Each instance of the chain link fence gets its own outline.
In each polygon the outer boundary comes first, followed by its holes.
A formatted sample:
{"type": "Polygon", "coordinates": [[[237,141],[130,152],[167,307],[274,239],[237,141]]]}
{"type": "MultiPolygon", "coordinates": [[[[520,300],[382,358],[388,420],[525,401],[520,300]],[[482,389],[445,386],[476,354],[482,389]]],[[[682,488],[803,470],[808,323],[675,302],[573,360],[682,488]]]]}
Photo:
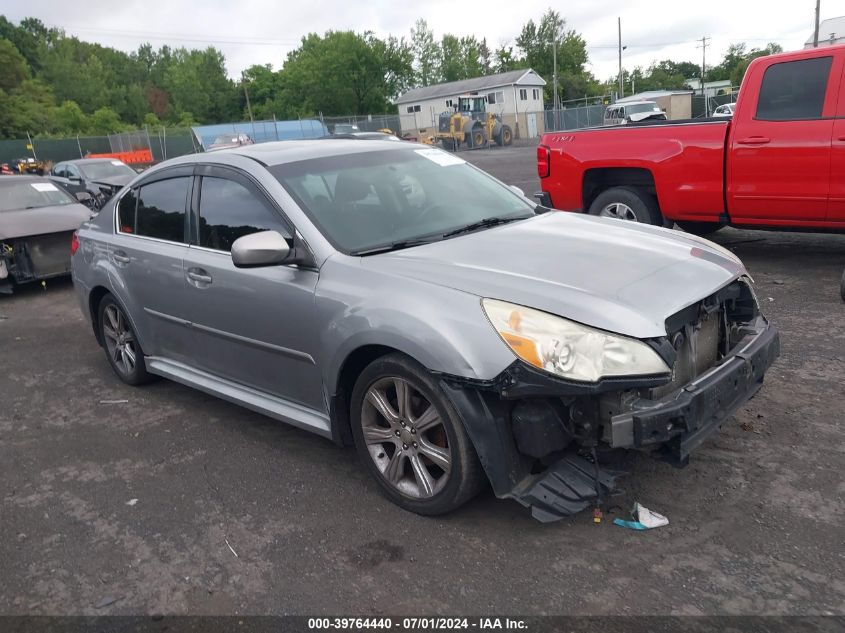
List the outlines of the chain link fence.
{"type": "Polygon", "coordinates": [[[606,106],[602,105],[587,106],[545,110],[544,115],[545,130],[548,132],[566,130],[570,130],[602,125],[606,106]]]}
{"type": "Polygon", "coordinates": [[[346,133],[356,131],[370,131],[389,130],[398,135],[401,131],[400,119],[398,114],[367,115],[354,115],[338,117],[325,117],[320,113],[319,118],[323,124],[327,127],[330,133],[346,133]]]}
{"type": "Polygon", "coordinates": [[[738,97],[739,87],[732,87],[729,93],[712,96],[711,95],[705,96],[698,94],[692,96],[692,118],[698,118],[711,115],[718,106],[730,103],[735,103],[738,97]],[[705,112],[705,102],[708,106],[705,112]]]}
{"type": "MultiPolygon", "coordinates": [[[[0,140],[0,162],[10,162],[18,158],[31,157],[50,163],[83,158],[90,154],[119,153],[150,149],[154,163],[182,155],[204,151],[201,143],[192,128],[148,127],[138,130],[101,136],[79,136],[57,139],[28,138],[7,140],[0,140]]],[[[319,121],[311,119],[284,121],[269,120],[231,124],[232,131],[243,131],[244,125],[248,135],[258,143],[293,138],[309,138],[322,135],[327,132],[374,131],[385,129],[400,133],[399,114],[378,115],[357,115],[338,117],[317,117],[319,121]]]]}

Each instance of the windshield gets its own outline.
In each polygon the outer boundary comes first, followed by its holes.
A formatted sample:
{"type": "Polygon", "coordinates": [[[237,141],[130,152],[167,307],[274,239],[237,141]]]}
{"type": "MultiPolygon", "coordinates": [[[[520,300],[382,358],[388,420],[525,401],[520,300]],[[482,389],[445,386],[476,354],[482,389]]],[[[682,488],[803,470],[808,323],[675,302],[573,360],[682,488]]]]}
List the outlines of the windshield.
{"type": "Polygon", "coordinates": [[[135,176],[136,172],[126,164],[118,160],[113,161],[99,162],[82,165],[78,165],[87,179],[92,180],[106,180],[110,178],[118,177],[135,176]]]}
{"type": "Polygon", "coordinates": [[[331,243],[341,251],[352,254],[399,242],[441,238],[444,234],[473,223],[492,218],[517,219],[534,215],[534,206],[516,193],[460,158],[435,148],[387,150],[321,158],[270,167],[270,171],[297,201],[331,243]]]}
{"type": "Polygon", "coordinates": [[[74,204],[75,200],[65,192],[48,181],[33,181],[27,180],[18,182],[0,182],[0,212],[59,205],[74,204]]]}
{"type": "Polygon", "coordinates": [[[627,106],[625,107],[627,114],[639,113],[644,112],[663,112],[656,104],[652,103],[647,103],[645,104],[638,104],[627,106]]]}

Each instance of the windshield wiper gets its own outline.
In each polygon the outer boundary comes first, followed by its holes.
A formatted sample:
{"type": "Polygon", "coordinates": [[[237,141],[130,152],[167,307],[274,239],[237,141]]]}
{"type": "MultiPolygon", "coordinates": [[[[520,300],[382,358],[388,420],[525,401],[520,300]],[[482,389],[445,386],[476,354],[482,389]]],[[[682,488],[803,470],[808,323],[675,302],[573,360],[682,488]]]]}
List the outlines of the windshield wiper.
{"type": "Polygon", "coordinates": [[[442,238],[446,238],[465,233],[471,232],[479,229],[491,227],[512,222],[518,220],[525,219],[531,216],[521,216],[517,217],[495,217],[485,218],[476,222],[471,223],[443,234],[442,238]]]}
{"type": "Polygon", "coordinates": [[[356,256],[363,256],[376,254],[393,251],[434,242],[440,241],[441,236],[434,236],[436,237],[418,238],[398,241],[373,247],[366,249],[353,252],[352,254],[356,256]]]}

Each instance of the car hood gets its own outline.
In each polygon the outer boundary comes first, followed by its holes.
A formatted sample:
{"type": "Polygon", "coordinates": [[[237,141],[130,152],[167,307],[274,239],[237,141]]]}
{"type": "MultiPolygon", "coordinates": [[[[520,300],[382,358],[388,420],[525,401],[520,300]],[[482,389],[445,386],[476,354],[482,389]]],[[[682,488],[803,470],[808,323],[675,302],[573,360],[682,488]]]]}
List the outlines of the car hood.
{"type": "Polygon", "coordinates": [[[137,174],[126,174],[124,175],[118,175],[107,177],[90,181],[94,184],[120,188],[132,181],[137,174]]]}
{"type": "Polygon", "coordinates": [[[534,218],[418,247],[362,258],[362,265],[387,274],[417,279],[485,297],[508,301],[553,313],[587,325],[639,338],[664,336],[666,318],[713,293],[745,273],[743,265],[732,253],[717,245],[693,235],[635,223],[562,212],[550,212],[534,218]]]}
{"type": "Polygon", "coordinates": [[[640,112],[629,114],[628,117],[632,122],[638,122],[650,119],[660,120],[664,120],[667,118],[664,112],[660,112],[647,111],[645,112],[640,112]]]}
{"type": "Polygon", "coordinates": [[[73,231],[77,229],[93,216],[91,210],[80,204],[67,204],[30,209],[9,211],[0,211],[0,239],[11,239],[35,235],[73,231]]]}

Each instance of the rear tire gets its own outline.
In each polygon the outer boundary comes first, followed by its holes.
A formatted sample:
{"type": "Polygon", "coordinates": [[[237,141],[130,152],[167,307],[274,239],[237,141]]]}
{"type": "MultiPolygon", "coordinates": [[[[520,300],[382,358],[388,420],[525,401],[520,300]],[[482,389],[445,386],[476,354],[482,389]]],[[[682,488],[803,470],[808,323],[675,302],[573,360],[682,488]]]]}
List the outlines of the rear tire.
{"type": "Polygon", "coordinates": [[[614,187],[599,194],[591,204],[589,210],[590,215],[635,221],[641,223],[655,225],[662,225],[662,215],[654,197],[642,190],[634,187],[614,187]]]}
{"type": "Polygon", "coordinates": [[[676,222],[677,226],[686,232],[700,236],[708,235],[716,232],[725,227],[724,225],[714,222],[678,221],[680,222],[676,222]]]}
{"type": "Polygon", "coordinates": [[[436,381],[426,369],[408,357],[397,353],[379,358],[366,367],[355,383],[350,404],[350,417],[353,436],[358,454],[386,497],[403,509],[423,515],[438,515],[454,510],[473,498],[485,485],[486,478],[473,446],[458,415],[436,381]]]}
{"type": "Polygon", "coordinates": [[[151,381],[155,378],[146,371],[144,355],[131,324],[122,308],[111,294],[106,294],[100,302],[98,309],[98,328],[107,359],[113,370],[122,381],[130,385],[141,385],[151,381]]]}

